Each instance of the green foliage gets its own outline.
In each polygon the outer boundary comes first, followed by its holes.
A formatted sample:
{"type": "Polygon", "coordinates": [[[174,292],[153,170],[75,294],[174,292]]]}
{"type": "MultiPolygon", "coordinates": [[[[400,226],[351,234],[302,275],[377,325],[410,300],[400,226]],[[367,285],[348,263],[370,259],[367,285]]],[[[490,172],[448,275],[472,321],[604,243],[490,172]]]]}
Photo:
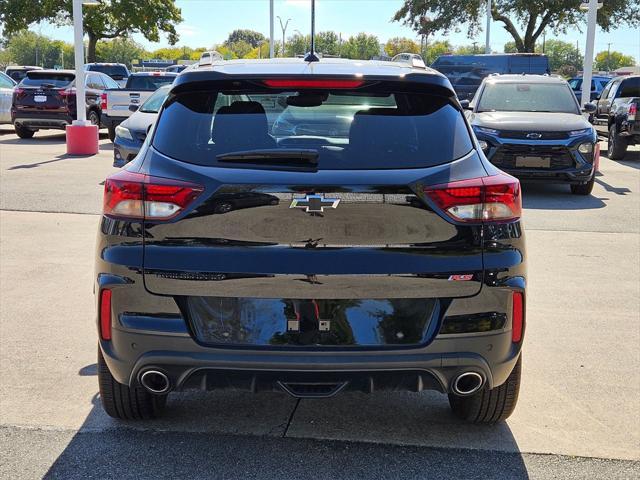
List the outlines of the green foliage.
{"type": "Polygon", "coordinates": [[[363,33],[359,33],[358,35],[350,37],[342,46],[342,57],[353,59],[359,59],[368,60],[380,54],[380,46],[378,38],[376,36],[363,33]]]}
{"type": "Polygon", "coordinates": [[[510,41],[504,44],[504,53],[516,53],[518,52],[515,41],[510,41]]]}
{"type": "Polygon", "coordinates": [[[413,40],[405,37],[395,37],[390,39],[389,39],[385,45],[384,50],[388,56],[393,57],[400,53],[420,53],[420,45],[413,40]]]}
{"type": "MultiPolygon", "coordinates": [[[[105,41],[101,41],[96,44],[96,62],[109,62],[122,63],[131,68],[133,60],[142,60],[151,56],[144,48],[131,39],[126,37],[105,41]]],[[[169,58],[167,57],[156,57],[154,52],[153,58],[169,58]]]]}
{"type": "Polygon", "coordinates": [[[459,46],[455,48],[454,53],[458,55],[468,55],[481,54],[485,53],[484,50],[484,45],[481,46],[477,45],[462,45],[464,46],[459,46]]]}
{"type": "Polygon", "coordinates": [[[265,39],[264,35],[259,32],[247,29],[236,29],[230,33],[227,39],[224,43],[227,45],[235,44],[239,42],[244,42],[249,44],[252,49],[258,47],[265,39]]]}
{"type": "MultiPolygon", "coordinates": [[[[191,47],[182,46],[184,47],[168,47],[157,49],[152,52],[146,55],[150,58],[154,58],[170,60],[187,60],[191,58],[194,51],[191,47]]],[[[198,52],[198,59],[200,58],[200,54],[198,52]]]]}
{"type": "Polygon", "coordinates": [[[598,70],[608,71],[615,70],[621,67],[631,66],[635,66],[635,59],[631,56],[622,54],[621,52],[615,51],[608,51],[604,50],[596,54],[595,59],[595,64],[594,68],[598,70]]]}
{"type": "MultiPolygon", "coordinates": [[[[565,33],[568,29],[584,23],[587,15],[579,9],[582,0],[492,0],[492,17],[494,21],[501,22],[504,28],[513,38],[517,52],[533,52],[537,41],[543,31],[548,28],[557,33],[565,33]]],[[[486,0],[405,0],[402,6],[394,15],[393,20],[402,22],[419,33],[431,34],[437,32],[457,31],[462,25],[466,25],[468,37],[473,37],[479,32],[486,10],[486,0]]],[[[598,24],[606,32],[612,27],[627,25],[634,27],[640,25],[640,2],[625,0],[607,0],[598,14],[598,24]]]]}
{"type": "Polygon", "coordinates": [[[285,46],[285,56],[290,57],[294,57],[297,55],[303,55],[310,50],[310,35],[305,35],[295,34],[287,39],[285,46]]]}
{"type": "Polygon", "coordinates": [[[440,56],[454,51],[454,48],[451,43],[447,40],[442,40],[438,41],[430,42],[427,46],[427,51],[424,59],[426,64],[430,65],[440,56]]]}
{"type": "Polygon", "coordinates": [[[59,40],[52,40],[45,36],[25,30],[17,33],[8,38],[6,43],[6,47],[3,57],[2,63],[24,65],[35,65],[47,68],[52,68],[56,66],[62,66],[64,61],[64,68],[74,68],[74,51],[72,45],[59,40]]]}
{"type": "MultiPolygon", "coordinates": [[[[332,55],[336,56],[340,55],[340,38],[338,34],[334,32],[330,31],[324,31],[316,33],[315,43],[315,47],[316,51],[321,53],[325,55],[332,55]]],[[[306,45],[310,45],[310,41],[309,43],[306,45]]]]}
{"type": "Polygon", "coordinates": [[[254,47],[249,43],[243,40],[240,40],[235,42],[226,44],[225,45],[230,51],[234,53],[236,58],[243,58],[252,51],[254,47]]]}
{"type": "MultiPolygon", "coordinates": [[[[545,42],[544,49],[544,53],[548,56],[551,70],[553,71],[557,71],[564,66],[571,66],[578,70],[582,69],[583,61],[583,56],[576,50],[576,46],[574,44],[560,40],[554,39],[550,39],[545,42]]],[[[538,53],[543,53],[543,46],[540,42],[536,47],[535,51],[538,53]]]]}
{"type": "MultiPolygon", "coordinates": [[[[143,34],[149,41],[156,42],[160,40],[160,32],[166,32],[170,44],[177,43],[178,37],[175,27],[182,20],[180,8],[175,7],[175,0],[100,0],[97,5],[85,6],[83,10],[84,29],[89,38],[88,53],[88,61],[95,61],[97,40],[118,38],[136,32],[143,34]]],[[[4,24],[4,34],[9,35],[26,28],[33,23],[48,21],[58,25],[70,25],[72,18],[72,0],[0,0],[0,24],[4,24]]]]}

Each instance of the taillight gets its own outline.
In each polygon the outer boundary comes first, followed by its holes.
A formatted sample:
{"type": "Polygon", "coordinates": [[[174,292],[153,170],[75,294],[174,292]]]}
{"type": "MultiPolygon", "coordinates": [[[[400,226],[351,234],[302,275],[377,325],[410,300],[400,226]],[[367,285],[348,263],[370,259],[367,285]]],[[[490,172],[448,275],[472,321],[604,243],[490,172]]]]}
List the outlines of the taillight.
{"type": "Polygon", "coordinates": [[[14,88],[14,94],[18,96],[23,94],[25,90],[22,88],[16,88],[18,87],[14,88]]]}
{"type": "Polygon", "coordinates": [[[455,221],[468,223],[501,222],[515,220],[521,217],[521,194],[519,181],[515,178],[505,174],[500,174],[494,176],[457,181],[439,185],[425,187],[424,192],[443,212],[455,221]]]}
{"type": "Polygon", "coordinates": [[[161,178],[133,172],[122,171],[106,179],[104,194],[103,213],[108,216],[157,220],[167,220],[175,216],[193,202],[203,190],[202,186],[176,180],[161,178]]]}
{"type": "Polygon", "coordinates": [[[111,290],[105,289],[100,291],[100,316],[99,320],[100,326],[100,335],[103,340],[111,340],[111,300],[112,294],[111,290]]]}
{"type": "Polygon", "coordinates": [[[364,84],[364,80],[336,79],[269,79],[262,82],[267,86],[273,88],[308,88],[331,89],[347,89],[360,87],[364,84]]]}
{"type": "Polygon", "coordinates": [[[630,121],[635,121],[635,119],[637,112],[637,104],[635,103],[631,103],[628,107],[627,120],[630,121]]]}
{"type": "Polygon", "coordinates": [[[108,107],[107,100],[107,95],[106,93],[102,93],[101,96],[101,110],[106,111],[108,107]]]}
{"type": "Polygon", "coordinates": [[[76,94],[74,93],[76,93],[74,88],[66,88],[68,89],[59,90],[58,92],[61,97],[69,97],[76,94]]]}
{"type": "Polygon", "coordinates": [[[513,292],[512,297],[512,342],[517,343],[521,341],[522,337],[524,322],[524,294],[521,292],[513,292]]]}

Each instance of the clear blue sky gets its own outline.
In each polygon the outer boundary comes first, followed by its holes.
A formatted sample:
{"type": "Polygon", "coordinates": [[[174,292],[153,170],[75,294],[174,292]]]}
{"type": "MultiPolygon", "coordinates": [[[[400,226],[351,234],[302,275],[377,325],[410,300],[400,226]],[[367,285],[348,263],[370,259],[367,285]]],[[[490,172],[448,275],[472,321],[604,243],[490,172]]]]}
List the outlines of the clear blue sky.
{"type": "MultiPolygon", "coordinates": [[[[177,5],[181,8],[184,21],[178,28],[180,35],[179,46],[208,47],[223,42],[231,30],[238,28],[246,28],[259,31],[268,36],[269,30],[269,0],[176,0],[177,5]]],[[[383,42],[392,37],[398,36],[415,37],[414,32],[400,23],[391,21],[392,16],[402,4],[402,0],[316,0],[316,31],[331,30],[342,33],[343,39],[360,32],[375,34],[383,42]]],[[[620,51],[635,58],[640,65],[640,30],[626,28],[610,32],[597,31],[595,47],[596,52],[607,49],[607,44],[611,42],[611,49],[620,51]]],[[[281,16],[284,21],[291,17],[287,31],[287,37],[298,30],[306,34],[310,28],[310,0],[275,0],[275,14],[281,16]]],[[[72,42],[72,28],[58,28],[45,24],[32,28],[44,34],[72,42]]],[[[498,22],[493,22],[491,46],[494,51],[502,51],[504,43],[511,39],[498,22]]],[[[452,33],[446,37],[455,45],[469,44],[474,40],[484,45],[484,33],[480,33],[476,39],[467,39],[465,25],[459,33],[452,33]]],[[[579,42],[580,50],[584,51],[585,33],[573,30],[558,38],[574,43],[579,42]]],[[[159,43],[150,43],[137,34],[134,39],[151,50],[168,45],[165,38],[159,43]]],[[[281,39],[280,27],[277,18],[275,24],[275,39],[281,39]]],[[[437,34],[430,40],[446,38],[437,34]]],[[[550,30],[546,39],[555,38],[550,30]]]]}

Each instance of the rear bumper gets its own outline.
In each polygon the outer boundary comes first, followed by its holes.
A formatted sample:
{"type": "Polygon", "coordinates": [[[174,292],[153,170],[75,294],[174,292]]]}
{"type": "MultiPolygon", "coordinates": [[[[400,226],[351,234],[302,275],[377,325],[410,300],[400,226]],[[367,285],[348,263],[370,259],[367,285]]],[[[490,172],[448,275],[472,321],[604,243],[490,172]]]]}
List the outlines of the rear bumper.
{"type": "Polygon", "coordinates": [[[106,128],[114,128],[127,119],[129,117],[123,116],[111,116],[103,112],[101,116],[101,124],[106,128]]]}
{"type": "Polygon", "coordinates": [[[15,112],[12,113],[13,124],[32,129],[65,129],[66,125],[71,124],[74,119],[73,115],[65,114],[45,114],[39,113],[30,114],[21,111],[15,112]]]}

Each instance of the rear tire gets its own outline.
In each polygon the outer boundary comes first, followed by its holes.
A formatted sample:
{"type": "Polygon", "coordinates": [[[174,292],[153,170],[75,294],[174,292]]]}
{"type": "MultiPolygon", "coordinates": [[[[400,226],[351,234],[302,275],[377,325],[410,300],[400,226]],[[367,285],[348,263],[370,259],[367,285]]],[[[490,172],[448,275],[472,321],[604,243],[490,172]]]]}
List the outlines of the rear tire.
{"type": "Polygon", "coordinates": [[[506,420],[514,411],[517,403],[520,385],[522,356],[521,355],[505,383],[492,389],[486,387],[474,394],[469,396],[458,396],[453,394],[449,394],[449,400],[450,406],[454,414],[460,418],[469,422],[480,424],[492,424],[506,420]]]}
{"type": "Polygon", "coordinates": [[[15,128],[15,132],[18,137],[22,139],[28,139],[33,137],[35,133],[35,131],[21,126],[15,125],[14,128],[15,128]]]}
{"type": "Polygon", "coordinates": [[[96,125],[99,129],[100,127],[100,118],[99,113],[94,110],[90,110],[87,118],[91,125],[96,125]]]}
{"type": "Polygon", "coordinates": [[[609,129],[608,142],[608,148],[607,155],[609,159],[616,160],[622,160],[626,154],[628,145],[627,139],[623,137],[618,134],[616,125],[612,124],[609,129]]]}
{"type": "Polygon", "coordinates": [[[113,377],[104,359],[102,352],[99,347],[98,352],[98,375],[100,396],[103,408],[108,415],[115,418],[125,420],[136,420],[156,418],[161,415],[166,403],[167,395],[155,395],[151,394],[142,387],[131,387],[118,383],[113,377]]]}
{"type": "Polygon", "coordinates": [[[571,193],[575,195],[582,195],[586,196],[591,194],[594,186],[595,180],[595,170],[592,177],[587,183],[583,184],[574,184],[570,185],[571,193]]]}

